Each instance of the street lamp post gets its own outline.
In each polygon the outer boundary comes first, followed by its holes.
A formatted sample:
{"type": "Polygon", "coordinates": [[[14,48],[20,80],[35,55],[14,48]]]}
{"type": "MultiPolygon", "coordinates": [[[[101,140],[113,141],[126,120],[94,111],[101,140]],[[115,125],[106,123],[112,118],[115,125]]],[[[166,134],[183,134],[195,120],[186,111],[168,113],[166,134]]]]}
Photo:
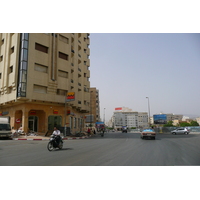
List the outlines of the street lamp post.
{"type": "Polygon", "coordinates": [[[149,97],[145,97],[148,99],[148,109],[149,121],[149,128],[151,124],[150,121],[150,108],[149,97]]]}
{"type": "Polygon", "coordinates": [[[105,123],[105,109],[107,108],[104,108],[104,125],[105,123]]]}

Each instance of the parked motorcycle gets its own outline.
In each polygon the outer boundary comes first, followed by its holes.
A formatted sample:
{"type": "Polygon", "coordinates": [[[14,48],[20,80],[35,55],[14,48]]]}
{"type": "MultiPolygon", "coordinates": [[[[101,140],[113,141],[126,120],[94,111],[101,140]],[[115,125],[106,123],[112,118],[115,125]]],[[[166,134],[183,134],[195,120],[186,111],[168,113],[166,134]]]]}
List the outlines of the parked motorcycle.
{"type": "Polygon", "coordinates": [[[62,136],[59,143],[59,145],[57,141],[57,136],[53,135],[52,134],[49,142],[47,146],[47,148],[50,152],[51,151],[57,148],[62,149],[63,147],[63,143],[62,136]]]}

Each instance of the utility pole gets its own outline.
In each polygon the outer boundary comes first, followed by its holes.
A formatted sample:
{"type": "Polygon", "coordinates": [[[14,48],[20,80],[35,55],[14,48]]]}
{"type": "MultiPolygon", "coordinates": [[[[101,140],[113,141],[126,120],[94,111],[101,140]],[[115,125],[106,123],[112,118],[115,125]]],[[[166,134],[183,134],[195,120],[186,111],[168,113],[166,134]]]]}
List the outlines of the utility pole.
{"type": "Polygon", "coordinates": [[[151,127],[150,116],[150,108],[149,97],[145,97],[148,99],[148,109],[149,121],[149,127],[151,127]]]}

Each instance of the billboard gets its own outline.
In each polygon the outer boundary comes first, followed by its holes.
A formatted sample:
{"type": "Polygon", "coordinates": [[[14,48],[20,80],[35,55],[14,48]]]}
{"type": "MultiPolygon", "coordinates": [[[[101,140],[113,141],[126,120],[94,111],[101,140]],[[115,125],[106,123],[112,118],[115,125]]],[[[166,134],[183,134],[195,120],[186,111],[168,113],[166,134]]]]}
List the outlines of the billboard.
{"type": "Polygon", "coordinates": [[[154,123],[155,124],[166,124],[167,122],[167,118],[166,114],[160,114],[156,115],[153,115],[154,123]]]}

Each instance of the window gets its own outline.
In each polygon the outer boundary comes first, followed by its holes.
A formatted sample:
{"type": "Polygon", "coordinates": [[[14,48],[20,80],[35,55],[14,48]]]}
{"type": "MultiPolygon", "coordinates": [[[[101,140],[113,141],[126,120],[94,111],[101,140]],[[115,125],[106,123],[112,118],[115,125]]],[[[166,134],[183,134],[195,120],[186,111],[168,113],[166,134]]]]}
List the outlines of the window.
{"type": "Polygon", "coordinates": [[[38,85],[34,85],[33,91],[39,93],[47,93],[47,87],[38,85]]]}
{"type": "Polygon", "coordinates": [[[44,72],[42,73],[47,73],[48,71],[48,67],[46,66],[35,63],[35,66],[34,67],[35,71],[44,72]]]}
{"type": "Polygon", "coordinates": [[[14,45],[11,49],[11,53],[14,53],[14,45]]]}
{"type": "Polygon", "coordinates": [[[23,49],[21,53],[21,61],[27,61],[28,59],[28,50],[27,49],[23,49]]]}
{"type": "Polygon", "coordinates": [[[59,35],[59,39],[64,42],[68,44],[69,44],[69,39],[68,38],[61,35],[59,35]]]}
{"type": "Polygon", "coordinates": [[[68,55],[61,52],[59,52],[59,58],[61,58],[65,60],[68,60],[68,55]]]}
{"type": "Polygon", "coordinates": [[[0,62],[3,60],[3,56],[4,55],[0,56],[0,62]]]}
{"type": "Polygon", "coordinates": [[[2,75],[0,72],[0,80],[2,76],[2,75]]]}
{"type": "Polygon", "coordinates": [[[66,90],[58,89],[57,90],[57,95],[60,95],[65,96],[67,92],[66,90]]]}
{"type": "Polygon", "coordinates": [[[35,49],[42,52],[47,53],[48,53],[48,47],[45,46],[37,43],[35,43],[35,49]]]}
{"type": "Polygon", "coordinates": [[[77,124],[76,118],[74,118],[74,128],[76,128],[76,122],[77,124]]]}
{"type": "Polygon", "coordinates": [[[9,73],[12,73],[13,71],[13,66],[10,66],[9,69],[9,73]]]}
{"type": "Polygon", "coordinates": [[[59,70],[58,71],[58,76],[66,78],[68,78],[68,72],[63,71],[59,70]]]}

